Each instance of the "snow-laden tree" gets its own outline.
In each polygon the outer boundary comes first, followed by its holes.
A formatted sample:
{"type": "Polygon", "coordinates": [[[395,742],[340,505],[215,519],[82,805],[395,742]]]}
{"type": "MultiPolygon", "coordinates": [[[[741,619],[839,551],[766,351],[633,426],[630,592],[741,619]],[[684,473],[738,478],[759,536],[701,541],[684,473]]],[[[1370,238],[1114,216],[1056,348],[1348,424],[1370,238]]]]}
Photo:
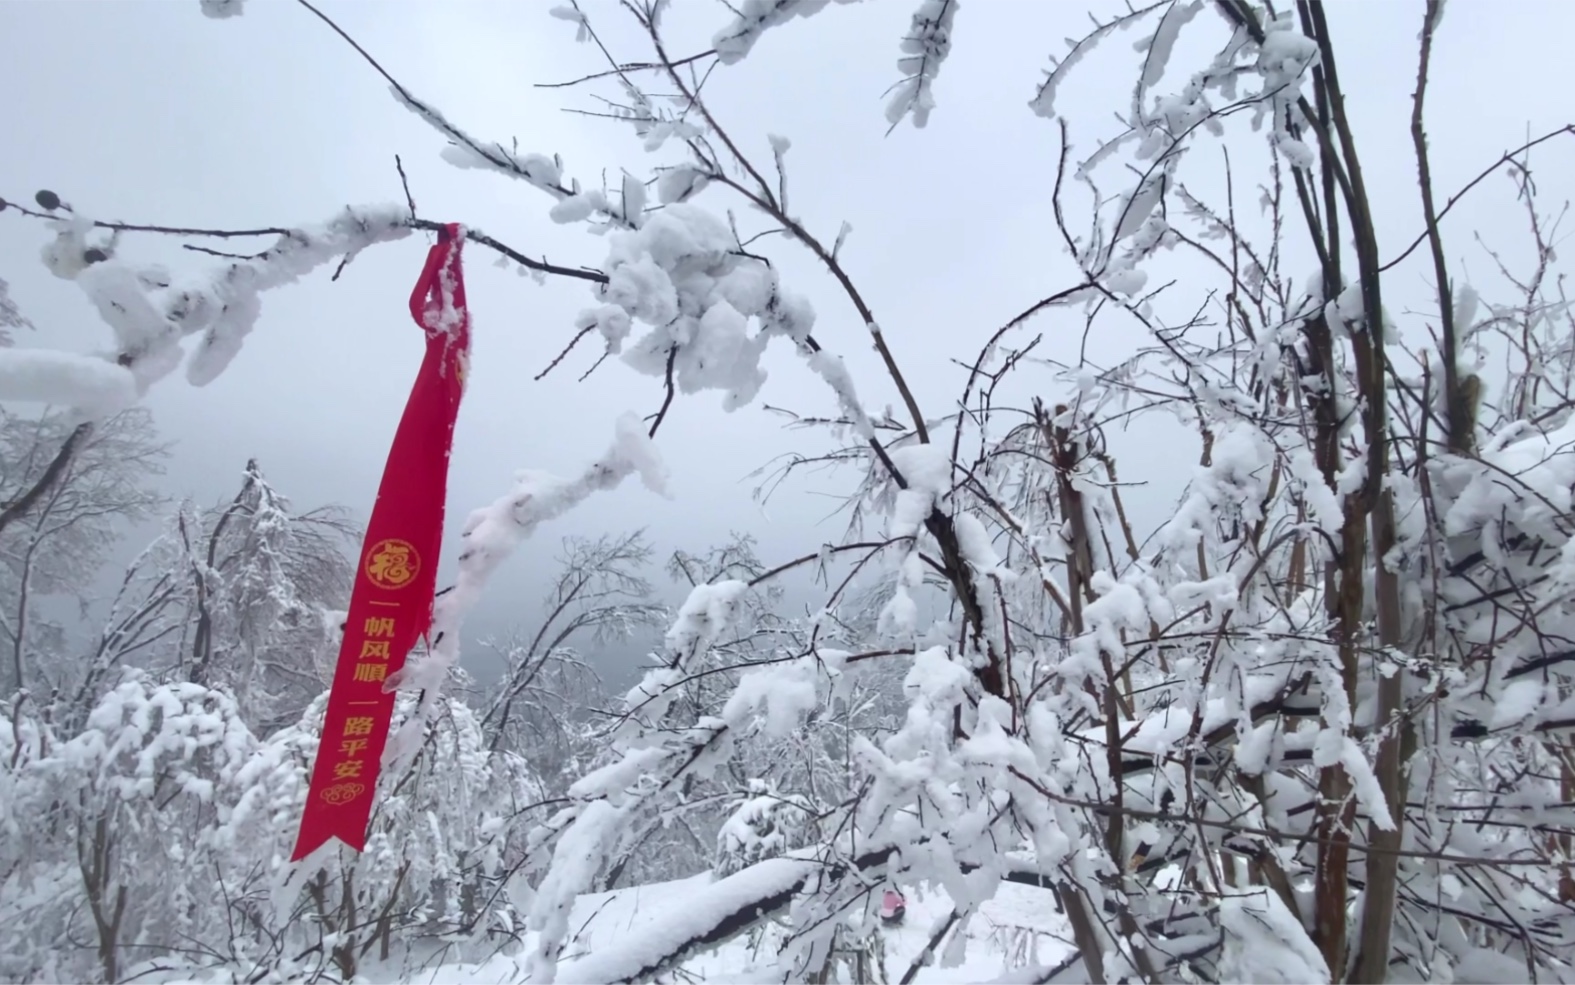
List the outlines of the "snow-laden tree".
{"type": "Polygon", "coordinates": [[[629,643],[660,624],[666,613],[644,573],[652,552],[641,531],[632,533],[566,540],[558,560],[558,572],[544,600],[542,617],[532,629],[517,628],[508,638],[488,644],[505,666],[500,680],[488,686],[482,722],[490,748],[510,751],[525,758],[554,794],[561,792],[595,756],[593,715],[606,710],[607,695],[600,675],[590,661],[595,651],[614,643],[629,643]]]}
{"type": "Polygon", "coordinates": [[[117,982],[142,957],[212,947],[213,892],[220,862],[205,843],[222,808],[224,787],[255,752],[256,744],[230,696],[193,684],[166,685],[135,671],[95,703],[79,732],[60,735],[50,720],[23,707],[13,709],[3,742],[4,837],[0,851],[5,977],[117,982]]]}
{"type": "MultiPolygon", "coordinates": [[[[1016,316],[969,342],[958,400],[924,412],[843,251],[847,229],[825,238],[789,208],[789,140],[769,135],[770,160],[757,160],[705,96],[775,30],[834,30],[828,3],[750,0],[727,10],[707,49],[668,36],[662,3],[635,0],[612,13],[634,19],[647,48],[624,61],[577,3],[553,11],[610,62],[589,80],[656,157],[608,187],[582,185],[558,159],[475,137],[385,73],[399,101],[452,142],[444,157],[543,192],[553,221],[585,224],[607,251],[600,268],[548,265],[474,229],[469,239],[532,271],[588,284],[592,301],[574,328],[666,391],[652,423],[620,417],[609,449],[576,477],[531,474],[468,522],[456,587],[439,602],[439,641],[405,676],[416,697],[390,755],[399,777],[448,708],[440,686],[458,656],[461,619],[499,563],[543,522],[633,475],[661,492],[660,427],[679,392],[720,391],[729,410],[760,395],[768,347],[792,349],[825,384],[831,452],[854,484],[849,536],[793,559],[697,578],[646,678],[630,692],[603,755],[509,861],[509,886],[531,929],[530,980],[649,981],[697,953],[780,920],[758,973],[784,982],[833,975],[839,936],[886,884],[939,886],[955,907],[931,942],[962,941],[970,920],[1007,880],[1052,888],[1075,946],[1061,964],[1013,972],[1034,981],[1477,981],[1570,979],[1575,929],[1569,640],[1575,635],[1571,314],[1561,290],[1555,215],[1538,202],[1529,151],[1575,134],[1568,126],[1487,161],[1483,173],[1513,176],[1534,253],[1469,286],[1444,245],[1458,191],[1434,188],[1427,150],[1427,77],[1443,5],[1420,3],[1411,139],[1424,225],[1414,240],[1388,242],[1379,230],[1325,5],[1169,0],[1097,19],[1027,94],[1032,112],[1060,133],[1052,221],[1076,276],[1035,290],[1016,316]],[[890,735],[849,739],[858,780],[806,845],[743,867],[637,932],[566,964],[570,906],[634,840],[763,735],[786,735],[840,698],[851,668],[874,661],[901,665],[905,708],[890,735]],[[1139,419],[1196,434],[1199,461],[1169,516],[1152,529],[1136,528],[1121,494],[1119,426],[1139,419]],[[1113,101],[1114,129],[1077,158],[1057,99],[1091,51],[1120,36],[1137,39],[1133,88],[1113,101]],[[731,646],[776,576],[813,565],[829,569],[823,608],[758,659],[731,646]],[[783,283],[772,249],[807,248],[862,326],[856,341],[816,333],[815,312],[783,283]],[[1042,345],[1024,329],[1044,319],[1136,326],[1147,340],[1114,366],[1042,345]],[[874,348],[900,407],[872,415],[835,346],[874,348]],[[884,586],[872,633],[836,640],[839,614],[877,571],[884,586]],[[1385,301],[1421,272],[1435,294],[1423,315],[1385,301]],[[697,673],[729,681],[729,689],[695,701],[697,673]]],[[[95,222],[45,192],[27,213],[51,224],[46,263],[84,288],[116,333],[114,362],[53,353],[38,362],[89,413],[124,405],[181,364],[200,385],[220,375],[258,319],[260,294],[343,256],[435,226],[403,206],[355,209],[179,288],[138,265],[126,232],[229,236],[241,233],[95,222]]],[[[921,0],[904,37],[887,121],[930,118],[959,3],[921,0]]],[[[203,3],[213,17],[240,13],[241,0],[203,3]]]]}
{"type": "MultiPolygon", "coordinates": [[[[775,797],[796,805],[795,836],[812,841],[822,822],[838,823],[838,807],[853,796],[861,778],[852,753],[856,738],[873,738],[892,728],[892,709],[901,686],[864,654],[864,661],[848,668],[824,702],[816,701],[813,674],[799,673],[777,699],[784,713],[763,715],[745,730],[744,740],[730,744],[724,760],[708,775],[689,773],[677,785],[677,796],[627,831],[610,854],[595,883],[600,889],[678,878],[708,868],[732,871],[718,859],[746,856],[752,849],[742,844],[730,849],[729,828],[762,805],[761,785],[775,797]]],[[[777,575],[760,561],[753,538],[737,534],[704,552],[675,551],[666,562],[667,573],[686,590],[730,580],[753,586],[727,621],[727,631],[690,652],[682,674],[668,677],[661,691],[659,721],[678,726],[728,713],[728,709],[762,697],[740,684],[749,671],[795,661],[814,638],[823,652],[857,634],[833,623],[792,617],[784,612],[784,594],[771,580],[777,575]]],[[[653,714],[643,682],[615,713],[613,727],[592,734],[602,742],[600,758],[586,765],[601,767],[617,757],[605,739],[628,729],[631,719],[653,714]]],[[[786,683],[785,679],[756,678],[752,685],[786,683]]],[[[656,652],[651,660],[665,667],[671,656],[656,652]]]]}
{"type": "Polygon", "coordinates": [[[73,421],[70,414],[50,413],[30,417],[0,408],[0,614],[0,692],[8,696],[25,687],[40,694],[74,685],[77,669],[66,628],[70,611],[92,602],[91,580],[128,525],[148,518],[159,505],[159,497],[146,483],[160,471],[164,448],[157,442],[149,414],[139,407],[95,423],[73,421]]]}
{"type": "MultiPolygon", "coordinates": [[[[325,695],[314,700],[298,722],[263,739],[248,728],[231,693],[188,681],[164,681],[133,669],[98,700],[74,734],[22,706],[0,721],[0,924],[0,974],[8,980],[117,981],[179,968],[206,970],[243,979],[350,980],[364,964],[419,963],[434,954],[473,959],[519,937],[508,868],[525,853],[526,824],[543,795],[527,764],[514,753],[488,751],[478,718],[461,701],[446,699],[404,772],[389,778],[372,819],[365,853],[342,849],[314,856],[311,865],[288,865],[325,707],[325,695]]],[[[395,721],[408,717],[416,702],[402,698],[395,721]]]]}
{"type": "Polygon", "coordinates": [[[351,579],[350,552],[354,550],[355,527],[336,506],[296,512],[252,461],[244,470],[240,490],[228,503],[204,510],[184,501],[164,520],[164,529],[126,566],[79,672],[73,670],[60,716],[83,716],[106,683],[114,680],[123,666],[135,666],[207,686],[222,687],[238,701],[250,728],[263,735],[296,721],[309,703],[328,687],[351,579]]]}
{"type": "Polygon", "coordinates": [[[266,480],[254,460],[247,463],[240,490],[227,506],[200,514],[190,510],[175,519],[175,536],[189,569],[194,615],[191,632],[182,641],[190,650],[177,656],[179,672],[200,684],[221,685],[233,692],[256,729],[265,733],[293,721],[328,684],[353,568],[350,560],[359,532],[339,507],[325,507],[299,512],[266,480]]]}

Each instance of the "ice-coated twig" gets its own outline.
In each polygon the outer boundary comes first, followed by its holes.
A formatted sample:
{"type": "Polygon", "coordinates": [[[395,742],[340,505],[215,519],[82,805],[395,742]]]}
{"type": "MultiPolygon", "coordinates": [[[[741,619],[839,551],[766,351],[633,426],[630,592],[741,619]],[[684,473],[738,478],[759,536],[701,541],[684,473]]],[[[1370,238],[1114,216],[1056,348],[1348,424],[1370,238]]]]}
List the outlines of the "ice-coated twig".
{"type": "MultiPolygon", "coordinates": [[[[737,12],[735,19],[713,37],[713,47],[723,65],[735,63],[745,58],[764,33],[799,17],[809,17],[825,9],[832,0],[746,0],[734,8],[737,12]]],[[[858,0],[835,0],[839,3],[850,3],[858,0]]]]}
{"type": "Polygon", "coordinates": [[[898,59],[898,68],[905,76],[895,87],[886,107],[886,115],[891,131],[905,118],[911,117],[915,128],[924,128],[935,104],[932,91],[934,82],[951,48],[951,32],[960,0],[921,0],[919,9],[914,13],[909,30],[901,42],[902,57],[898,59]]]}

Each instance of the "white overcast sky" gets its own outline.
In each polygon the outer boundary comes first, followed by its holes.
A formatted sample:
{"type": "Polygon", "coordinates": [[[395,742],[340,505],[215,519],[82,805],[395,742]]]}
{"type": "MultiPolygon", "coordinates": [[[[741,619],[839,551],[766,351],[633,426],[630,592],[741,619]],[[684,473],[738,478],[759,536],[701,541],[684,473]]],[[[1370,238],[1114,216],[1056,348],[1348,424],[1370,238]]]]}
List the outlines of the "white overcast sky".
{"type": "MultiPolygon", "coordinates": [[[[252,0],[239,20],[207,20],[194,0],[0,0],[0,195],[23,202],[46,187],[98,218],[189,226],[237,227],[321,223],[344,205],[402,201],[392,157],[401,153],[422,215],[476,226],[526,252],[569,265],[602,263],[606,245],[580,228],[553,225],[546,196],[494,173],[455,170],[437,157],[444,140],[394,101],[380,78],[320,22],[291,0],[252,0]]],[[[971,359],[985,336],[1013,314],[1074,278],[1048,214],[1057,130],[1026,107],[1049,56],[1086,28],[1088,11],[1114,8],[1075,0],[963,0],[929,128],[886,132],[882,94],[897,78],[897,45],[918,0],[865,0],[771,31],[741,65],[718,68],[705,91],[744,149],[769,161],[768,132],[788,136],[792,210],[828,240],[844,219],[854,227],[843,254],[931,416],[950,411],[962,378],[948,357],[971,359]]],[[[333,284],[325,273],[265,296],[261,323],[229,371],[204,389],[172,376],[148,398],[164,435],[178,442],[165,484],[209,502],[231,494],[249,455],[302,507],[336,500],[365,516],[422,347],[404,305],[427,246],[425,237],[368,250],[333,284]]],[[[601,55],[538,2],[321,2],[401,82],[476,135],[563,157],[567,173],[592,185],[624,168],[645,177],[656,162],[623,125],[563,111],[598,108],[587,90],[534,88],[602,69],[601,55]]],[[[475,246],[466,253],[476,342],[450,477],[450,534],[470,510],[506,492],[520,467],[570,473],[602,451],[621,412],[655,410],[660,385],[611,360],[585,383],[574,382],[597,354],[588,346],[542,383],[531,379],[565,345],[576,312],[594,303],[588,284],[522,280],[475,246]]],[[[813,550],[842,531],[841,519],[823,520],[852,475],[800,482],[762,508],[746,475],[779,453],[818,449],[811,435],[786,431],[757,405],[724,415],[717,393],[679,400],[658,440],[674,475],[670,502],[632,483],[543,530],[501,576],[472,628],[487,633],[530,616],[561,536],[648,527],[659,548],[701,548],[735,529],[757,533],[767,561],[813,550]]],[[[1450,0],[1429,101],[1436,188],[1446,196],[1507,148],[1575,117],[1566,83],[1575,5],[1557,0],[1450,0]]],[[[1421,3],[1409,0],[1340,0],[1329,8],[1386,255],[1420,231],[1408,127],[1421,3]]],[[[37,260],[45,229],[14,214],[0,215],[0,272],[40,331],[18,343],[94,349],[109,337],[75,287],[51,277],[37,260]]],[[[800,249],[762,242],[821,315],[816,336],[848,359],[872,407],[896,402],[849,304],[800,249]]],[[[1130,93],[1133,36],[1123,35],[1078,75],[1062,102],[1079,147],[1113,133],[1130,93]]],[[[1163,518],[1197,452],[1161,427],[1123,437],[1125,478],[1150,483],[1133,496],[1148,522],[1163,518]]],[[[1487,258],[1468,233],[1518,249],[1523,225],[1500,179],[1450,219],[1449,254],[1462,271],[1483,269],[1487,258]]],[[[770,353],[763,403],[829,414],[833,400],[784,346],[770,353]]],[[[674,0],[672,52],[701,51],[729,13],[714,0],[674,0]]],[[[583,4],[614,53],[633,60],[649,55],[627,15],[605,0],[583,4]]],[[[215,263],[157,237],[127,237],[124,254],[166,259],[184,273],[215,263]]],[[[1049,356],[1074,360],[1082,319],[1069,312],[1036,323],[1049,356]]],[[[1575,147],[1543,151],[1543,193],[1562,199],[1575,147]]],[[[1202,13],[1172,70],[1225,37],[1215,13],[1202,13]]],[[[1109,363],[1131,342],[1118,331],[1091,340],[1091,356],[1109,363]]],[[[1418,267],[1409,282],[1425,306],[1428,272],[1418,267]]],[[[715,209],[738,205],[714,190],[698,201],[715,209]]]]}

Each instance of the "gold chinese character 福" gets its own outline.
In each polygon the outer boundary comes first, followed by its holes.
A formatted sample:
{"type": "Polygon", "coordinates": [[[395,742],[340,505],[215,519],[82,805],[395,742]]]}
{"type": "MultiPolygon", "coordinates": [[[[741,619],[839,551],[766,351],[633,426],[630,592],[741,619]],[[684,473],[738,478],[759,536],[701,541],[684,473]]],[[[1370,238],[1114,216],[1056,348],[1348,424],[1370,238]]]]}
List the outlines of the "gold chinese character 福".
{"type": "Polygon", "coordinates": [[[368,578],[379,587],[387,589],[401,588],[412,581],[420,569],[420,557],[411,544],[401,539],[386,539],[379,542],[368,552],[365,567],[368,578]]]}

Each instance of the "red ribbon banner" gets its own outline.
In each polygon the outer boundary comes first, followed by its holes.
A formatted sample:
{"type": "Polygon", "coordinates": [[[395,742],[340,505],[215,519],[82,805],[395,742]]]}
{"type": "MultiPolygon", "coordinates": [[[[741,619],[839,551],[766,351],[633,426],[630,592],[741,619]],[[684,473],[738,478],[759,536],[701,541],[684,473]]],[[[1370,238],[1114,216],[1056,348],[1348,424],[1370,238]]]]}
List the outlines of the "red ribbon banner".
{"type": "Polygon", "coordinates": [[[396,696],[383,683],[401,669],[411,648],[430,628],[444,513],[448,460],[467,367],[469,323],[460,259],[462,234],[457,224],[448,224],[431,250],[410,300],[411,315],[427,334],[426,353],[390,450],[363,544],[314,768],[292,861],[301,860],[335,836],[356,851],[362,851],[396,696]]]}

